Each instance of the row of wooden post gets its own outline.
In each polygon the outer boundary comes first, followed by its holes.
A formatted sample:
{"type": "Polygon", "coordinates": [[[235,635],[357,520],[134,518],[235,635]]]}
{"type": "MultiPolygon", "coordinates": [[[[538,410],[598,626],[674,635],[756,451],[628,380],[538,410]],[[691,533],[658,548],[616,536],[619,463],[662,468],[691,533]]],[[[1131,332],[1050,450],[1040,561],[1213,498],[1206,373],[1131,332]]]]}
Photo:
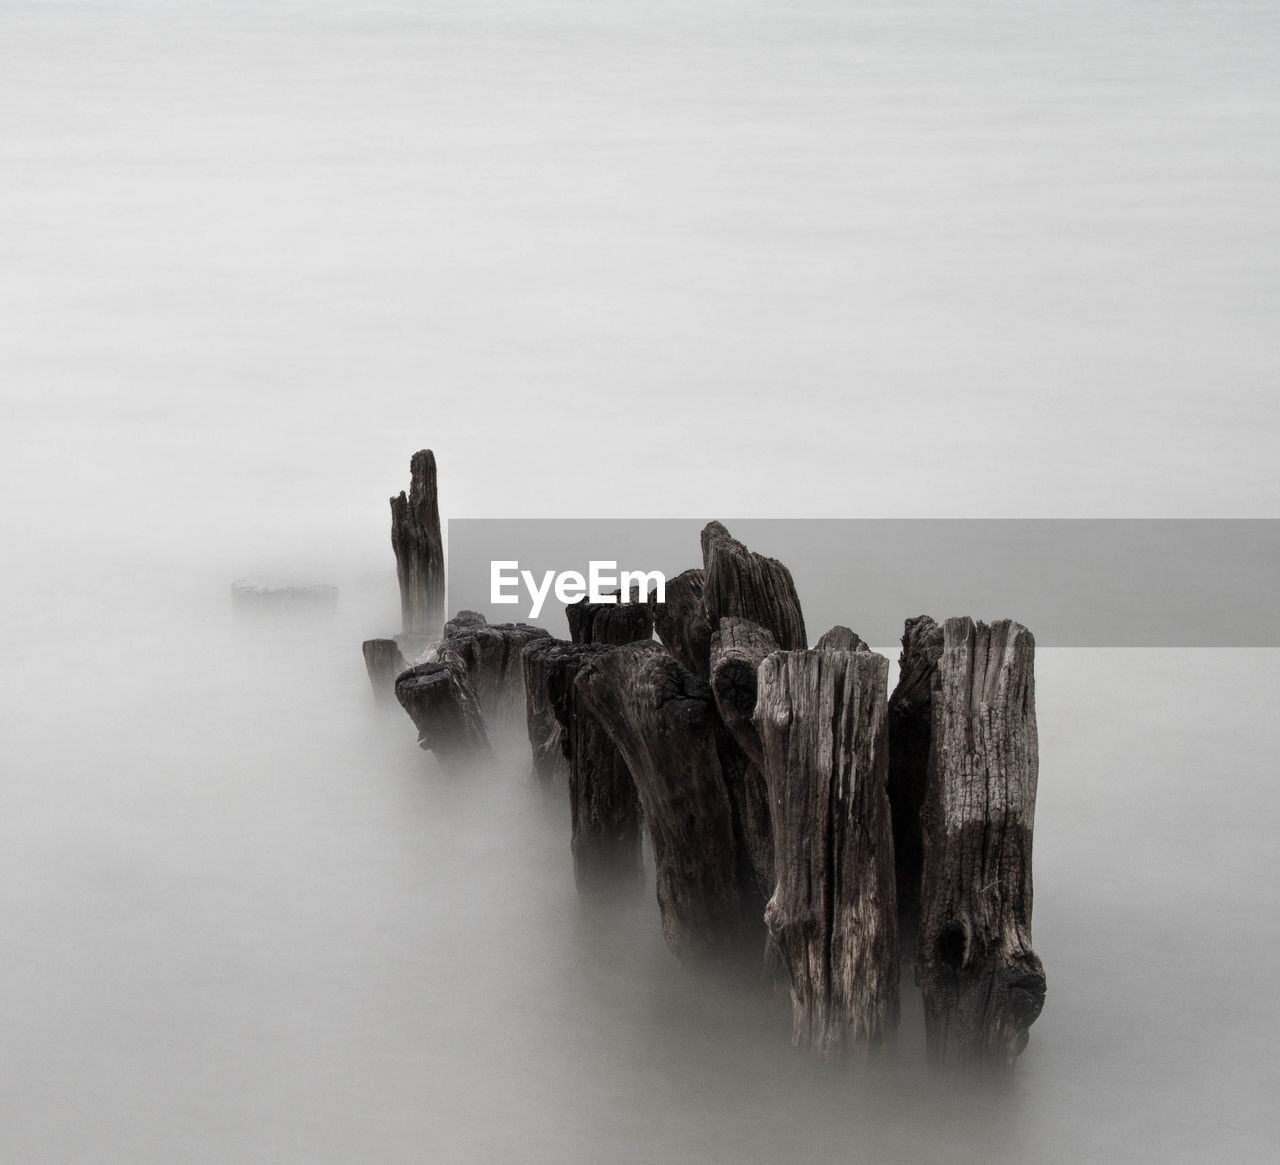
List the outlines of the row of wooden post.
{"type": "MultiPolygon", "coordinates": [[[[1014,621],[908,619],[895,691],[888,693],[889,662],[846,627],[831,628],[810,649],[798,594],[787,566],[748,549],[716,521],[701,532],[703,565],[668,580],[665,599],[568,606],[571,642],[525,624],[492,625],[465,611],[441,629],[441,638],[410,664],[391,640],[369,640],[364,652],[375,691],[393,692],[418,727],[420,744],[450,765],[488,752],[490,732],[524,726],[538,777],[569,784],[574,873],[581,889],[641,872],[642,831],[650,836],[663,932],[671,949],[685,961],[758,958],[791,992],[794,1043],[824,1057],[869,1056],[891,1042],[900,1016],[900,935],[916,935],[914,974],[923,996],[929,1048],[941,1058],[1012,1064],[1044,1002],[1045,974],[1031,946],[1031,845],[1038,766],[1032,634],[1014,621]]],[[[402,582],[432,576],[426,566],[401,561],[401,546],[432,561],[439,549],[393,533],[402,582]]],[[[414,456],[412,497],[435,499],[435,459],[426,451],[414,456]]],[[[421,595],[402,603],[408,625],[430,602],[421,595]]],[[[393,528],[412,508],[393,500],[393,528]]],[[[418,513],[416,526],[431,531],[432,518],[418,513]]]]}

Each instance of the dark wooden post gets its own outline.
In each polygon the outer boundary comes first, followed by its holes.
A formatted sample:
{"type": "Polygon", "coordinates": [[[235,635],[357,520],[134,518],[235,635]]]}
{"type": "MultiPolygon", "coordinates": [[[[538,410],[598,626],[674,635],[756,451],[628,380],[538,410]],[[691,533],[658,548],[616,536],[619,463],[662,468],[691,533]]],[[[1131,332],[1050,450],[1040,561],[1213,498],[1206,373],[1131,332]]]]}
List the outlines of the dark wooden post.
{"type": "Polygon", "coordinates": [[[395,695],[418,729],[420,747],[434,752],[443,764],[454,765],[487,755],[490,747],[484,721],[477,698],[464,673],[451,663],[433,661],[415,665],[400,675],[395,684],[395,695]]]}
{"type": "Polygon", "coordinates": [[[892,813],[899,913],[905,928],[913,932],[918,921],[922,867],[922,834],[921,811],[927,786],[933,709],[932,688],[943,643],[943,628],[927,615],[908,619],[904,628],[898,681],[888,703],[889,743],[889,795],[892,813]]]}
{"type": "Polygon", "coordinates": [[[788,568],[778,560],[754,553],[733,537],[720,522],[711,522],[703,529],[704,583],[703,603],[710,628],[716,629],[722,617],[735,616],[750,620],[770,631],[783,650],[802,650],[808,646],[803,616],[792,576],[788,568]]]}
{"type": "Polygon", "coordinates": [[[771,796],[777,888],[766,910],[766,922],[792,987],[794,1043],[824,1057],[867,1054],[890,1039],[899,1019],[898,940],[891,831],[887,793],[887,738],[885,721],[888,661],[876,653],[814,650],[772,653],[760,664],[757,714],[771,796]]]}
{"type": "Polygon", "coordinates": [[[1034,638],[1026,628],[1008,619],[987,626],[962,617],[947,620],[933,688],[933,723],[930,772],[923,813],[924,836],[921,929],[915,971],[924,996],[927,1038],[932,1053],[945,1060],[1011,1064],[1026,1046],[1029,1027],[1040,1014],[1045,995],[1044,970],[1031,945],[1033,823],[1038,773],[1038,747],[1034,693],[1034,638]]]}
{"type": "Polygon", "coordinates": [[[653,634],[653,617],[646,602],[623,601],[620,591],[619,601],[613,604],[588,602],[586,597],[564,606],[572,643],[598,643],[619,645],[651,639],[653,634]]]}
{"type": "Polygon", "coordinates": [[[421,450],[413,455],[411,462],[411,483],[408,495],[403,492],[390,500],[392,519],[392,544],[396,559],[404,630],[432,635],[439,634],[444,617],[446,576],[438,505],[436,464],[432,450],[421,450]]]}
{"type": "Polygon", "coordinates": [[[394,639],[371,639],[363,642],[362,651],[374,697],[379,702],[387,702],[393,698],[396,678],[409,667],[394,639]]]}
{"type": "Polygon", "coordinates": [[[665,582],[665,601],[658,603],[655,590],[649,593],[648,603],[656,633],[663,644],[676,660],[693,675],[705,679],[709,676],[710,641],[712,632],[703,604],[704,571],[695,568],[683,572],[665,582]]]}
{"type": "Polygon", "coordinates": [[[557,722],[559,746],[568,765],[571,820],[571,842],[576,884],[581,891],[640,875],[642,867],[641,807],[628,764],[608,732],[580,697],[576,682],[579,673],[588,663],[615,649],[612,645],[567,643],[556,640],[539,640],[526,647],[526,655],[533,657],[544,679],[547,698],[557,722]]]}
{"type": "Polygon", "coordinates": [[[549,669],[556,650],[565,645],[565,641],[548,637],[533,639],[526,643],[521,654],[521,661],[525,693],[526,725],[535,775],[546,785],[570,774],[561,739],[562,730],[552,704],[549,689],[549,669]]]}
{"type": "Polygon", "coordinates": [[[436,658],[453,664],[464,674],[475,693],[491,734],[516,732],[526,724],[526,705],[522,663],[522,649],[531,640],[551,637],[545,629],[522,623],[489,625],[453,620],[451,636],[435,648],[436,658]]]}
{"type": "Polygon", "coordinates": [[[757,674],[761,661],[779,647],[770,632],[743,618],[722,618],[711,642],[711,684],[716,705],[731,746],[721,745],[720,760],[740,824],[740,836],[748,855],[759,890],[765,901],[773,893],[775,878],[769,792],[763,771],[763,750],[753,718],[757,700],[757,674]]]}
{"type": "Polygon", "coordinates": [[[735,842],[732,807],[721,771],[717,748],[718,721],[710,685],[694,676],[655,643],[638,643],[610,649],[591,659],[576,675],[576,691],[581,701],[598,719],[625,758],[636,787],[653,845],[658,899],[666,942],[680,958],[693,961],[760,948],[759,902],[751,886],[750,869],[735,842]]]}
{"type": "Polygon", "coordinates": [[[815,646],[815,650],[870,651],[870,646],[849,628],[842,625],[836,625],[822,635],[815,646]]]}

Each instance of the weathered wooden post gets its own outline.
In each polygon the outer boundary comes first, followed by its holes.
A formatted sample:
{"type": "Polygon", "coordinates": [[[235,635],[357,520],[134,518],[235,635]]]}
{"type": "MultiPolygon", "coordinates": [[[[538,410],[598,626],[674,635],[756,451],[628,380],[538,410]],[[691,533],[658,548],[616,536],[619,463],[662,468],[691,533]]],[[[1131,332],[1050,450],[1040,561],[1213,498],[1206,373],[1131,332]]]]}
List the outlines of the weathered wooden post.
{"type": "Polygon", "coordinates": [[[780,561],[753,552],[731,536],[723,524],[713,521],[704,528],[701,535],[704,560],[704,583],[703,604],[710,628],[718,628],[721,617],[732,616],[744,618],[768,629],[783,650],[804,650],[808,644],[799,598],[789,569],[780,561]]]}
{"type": "Polygon", "coordinates": [[[549,670],[556,651],[565,641],[548,637],[531,639],[520,652],[525,694],[526,728],[531,750],[534,774],[546,785],[569,774],[569,767],[561,740],[562,730],[551,701],[549,686],[549,670]]]}
{"type": "Polygon", "coordinates": [[[409,667],[394,639],[368,639],[362,643],[362,651],[375,700],[385,703],[393,698],[396,678],[409,667]]]}
{"type": "Polygon", "coordinates": [[[605,728],[580,697],[576,681],[581,670],[593,660],[615,649],[612,645],[567,643],[557,640],[537,640],[526,646],[526,657],[533,658],[545,684],[546,696],[558,724],[558,743],[568,767],[571,821],[571,845],[576,883],[581,891],[640,875],[642,867],[641,807],[628,764],[605,728]]]}
{"type": "Polygon", "coordinates": [[[870,646],[848,627],[841,625],[835,625],[821,636],[815,646],[815,650],[870,651],[870,646]]]}
{"type": "Polygon", "coordinates": [[[436,464],[432,450],[419,450],[411,459],[411,483],[408,495],[403,492],[390,500],[392,523],[391,537],[397,565],[404,631],[433,635],[439,634],[444,619],[446,575],[438,505],[436,464]]]}
{"type": "Polygon", "coordinates": [[[753,718],[757,700],[757,674],[761,661],[779,647],[769,631],[743,618],[723,617],[711,641],[711,684],[716,706],[732,748],[721,745],[720,760],[740,824],[740,834],[763,898],[768,899],[775,885],[775,875],[769,790],[763,772],[763,750],[753,718]]]}
{"type": "Polygon", "coordinates": [[[658,602],[656,589],[648,594],[648,603],[656,633],[665,647],[684,668],[697,677],[705,679],[709,677],[709,662],[712,627],[707,618],[703,603],[704,585],[704,571],[694,568],[683,572],[666,581],[664,602],[658,602]]]}
{"type": "Polygon", "coordinates": [[[943,1060],[1011,1064],[1027,1045],[1028,1029],[1042,1010],[1045,994],[1044,968],[1031,947],[1032,881],[1032,839],[1038,771],[1038,747],[1034,692],[1034,638],[1026,628],[1008,619],[987,626],[962,617],[947,620],[933,687],[931,761],[923,813],[924,839],[920,937],[915,972],[924,997],[929,1049],[943,1060]]]}
{"type": "Polygon", "coordinates": [[[532,640],[550,638],[547,630],[522,623],[489,625],[468,620],[455,620],[450,623],[451,633],[435,649],[435,658],[454,664],[466,677],[477,698],[489,731],[507,733],[518,730],[526,724],[526,705],[522,661],[523,647],[532,640]]]}
{"type": "Polygon", "coordinates": [[[922,832],[921,813],[927,784],[933,711],[932,688],[943,643],[943,628],[928,616],[918,616],[905,622],[899,665],[899,678],[888,704],[889,742],[889,795],[892,813],[899,914],[905,928],[913,932],[918,921],[922,867],[922,832]]]}
{"type": "Polygon", "coordinates": [[[888,661],[874,652],[782,651],[766,656],[759,667],[756,721],[762,741],[771,799],[777,888],[766,910],[766,922],[792,988],[794,1043],[824,1057],[869,1054],[891,1038],[899,1019],[899,959],[891,828],[887,792],[886,702],[888,661]]]}
{"type": "Polygon", "coordinates": [[[653,616],[646,602],[633,602],[628,598],[624,600],[620,592],[616,592],[620,599],[615,603],[590,603],[585,596],[577,602],[566,604],[565,609],[572,643],[598,643],[618,645],[651,639],[653,634],[653,616]]]}
{"type": "Polygon", "coordinates": [[[617,647],[595,656],[578,672],[575,683],[578,697],[604,727],[626,761],[636,787],[653,845],[658,899],[666,942],[680,958],[693,961],[760,948],[760,902],[752,887],[750,868],[735,841],[732,808],[717,754],[718,719],[710,686],[690,673],[652,641],[617,647]]]}
{"type": "Polygon", "coordinates": [[[400,675],[395,684],[395,695],[418,729],[420,747],[434,752],[443,764],[454,765],[485,756],[491,751],[480,704],[463,671],[451,662],[432,661],[415,665],[400,675]]]}

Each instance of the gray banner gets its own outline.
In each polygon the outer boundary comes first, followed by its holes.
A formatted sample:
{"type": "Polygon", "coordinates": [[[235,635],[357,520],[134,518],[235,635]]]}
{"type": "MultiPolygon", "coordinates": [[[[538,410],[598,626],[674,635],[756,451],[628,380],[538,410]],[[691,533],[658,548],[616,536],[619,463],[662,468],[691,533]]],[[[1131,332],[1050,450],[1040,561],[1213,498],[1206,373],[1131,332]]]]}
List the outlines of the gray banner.
{"type": "MultiPolygon", "coordinates": [[[[897,644],[905,617],[926,613],[938,618],[967,614],[985,621],[1009,616],[1031,628],[1041,646],[1201,647],[1280,646],[1280,623],[1274,598],[1280,567],[1280,520],[1086,519],[981,520],[817,519],[725,519],[730,532],[753,550],[781,559],[791,569],[802,603],[811,642],[832,624],[844,623],[876,647],[897,644]]],[[[704,522],[696,519],[597,520],[465,519],[449,521],[449,610],[478,609],[492,621],[529,621],[531,601],[524,586],[507,591],[520,597],[516,605],[490,603],[492,561],[514,561],[541,581],[546,571],[587,573],[590,561],[614,561],[619,569],[660,570],[669,578],[701,563],[699,534],[704,522]]],[[[535,622],[562,636],[568,634],[562,607],[552,592],[535,622]]]]}

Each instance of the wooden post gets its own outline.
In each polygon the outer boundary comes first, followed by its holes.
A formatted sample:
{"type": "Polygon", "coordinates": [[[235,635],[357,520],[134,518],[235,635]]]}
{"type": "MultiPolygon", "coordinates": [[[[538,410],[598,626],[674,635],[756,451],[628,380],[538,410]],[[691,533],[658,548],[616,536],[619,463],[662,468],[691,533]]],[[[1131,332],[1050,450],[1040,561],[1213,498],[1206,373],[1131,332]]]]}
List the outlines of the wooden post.
{"type": "Polygon", "coordinates": [[[888,661],[874,652],[814,651],[776,652],[759,665],[757,717],[771,797],[777,888],[766,910],[766,922],[792,987],[794,1043],[824,1057],[865,1056],[889,1040],[899,1021],[898,942],[891,830],[887,792],[886,698],[888,661]]]}
{"type": "Polygon", "coordinates": [[[842,625],[836,625],[822,635],[815,646],[815,650],[870,651],[870,646],[849,628],[842,625]]]}
{"type": "Polygon", "coordinates": [[[556,650],[565,645],[565,641],[548,637],[531,639],[522,649],[521,662],[525,694],[526,726],[532,757],[534,773],[545,785],[563,777],[568,778],[569,768],[562,742],[562,730],[552,705],[549,690],[549,668],[556,650]]]}
{"type": "Polygon", "coordinates": [[[591,659],[576,675],[576,691],[581,703],[597,717],[624,757],[634,780],[653,845],[658,899],[666,942],[681,959],[695,961],[760,948],[759,902],[751,887],[750,869],[735,843],[732,807],[720,767],[716,736],[718,721],[709,684],[691,674],[655,643],[636,643],[607,650],[591,659]]]}
{"type": "Polygon", "coordinates": [[[1046,992],[1043,966],[1031,947],[1032,879],[1032,838],[1038,770],[1038,747],[1034,694],[1034,638],[1026,628],[1008,619],[987,626],[964,617],[947,620],[933,684],[931,760],[923,812],[923,871],[920,938],[915,973],[924,997],[929,1050],[942,1059],[1011,1064],[1026,1046],[1029,1027],[1040,1014],[1046,992]]]}
{"type": "Polygon", "coordinates": [[[918,922],[922,868],[922,833],[921,812],[927,786],[933,710],[932,688],[943,643],[943,628],[928,616],[918,616],[905,621],[899,664],[899,678],[888,704],[889,738],[889,794],[892,813],[900,922],[913,933],[918,922]]]}
{"type": "Polygon", "coordinates": [[[597,643],[618,645],[651,639],[653,634],[653,617],[647,603],[623,600],[620,592],[616,592],[619,596],[618,603],[589,603],[585,597],[565,607],[572,643],[597,643]]]}
{"type": "Polygon", "coordinates": [[[521,654],[525,645],[533,639],[551,638],[546,630],[522,623],[489,625],[453,620],[453,633],[435,648],[436,659],[451,663],[465,675],[476,696],[491,733],[517,731],[526,725],[526,704],[521,654]]]}
{"type": "Polygon", "coordinates": [[[467,762],[489,754],[490,747],[484,721],[477,698],[464,673],[450,662],[434,661],[415,665],[400,675],[395,684],[395,695],[418,729],[420,747],[434,752],[442,764],[451,765],[467,762]]]}
{"type": "Polygon", "coordinates": [[[432,450],[421,450],[413,455],[410,465],[411,483],[408,495],[403,492],[390,500],[392,520],[392,544],[396,559],[404,630],[434,635],[439,633],[444,618],[446,576],[438,506],[436,465],[432,450]]]}
{"type": "Polygon", "coordinates": [[[443,625],[442,639],[450,639],[458,636],[473,628],[487,626],[487,619],[483,614],[472,610],[463,609],[457,612],[443,625]]]}
{"type": "Polygon", "coordinates": [[[640,875],[642,868],[641,808],[628,764],[605,728],[580,697],[575,681],[586,664],[615,649],[612,645],[570,643],[540,640],[526,647],[526,657],[532,656],[544,679],[546,694],[559,728],[558,742],[568,766],[571,819],[571,843],[576,884],[581,891],[640,875]]]}
{"type": "Polygon", "coordinates": [[[375,700],[382,704],[394,698],[395,679],[409,667],[394,639],[371,639],[363,642],[362,651],[375,700]]]}
{"type": "Polygon", "coordinates": [[[690,569],[666,581],[664,602],[657,602],[656,590],[649,593],[648,602],[655,630],[662,643],[672,655],[687,671],[704,680],[709,676],[710,641],[712,630],[703,605],[704,573],[701,569],[690,569]]]}
{"type": "Polygon", "coordinates": [[[724,616],[737,616],[754,622],[771,632],[783,650],[804,650],[808,645],[803,616],[792,576],[788,568],[777,560],[753,552],[731,536],[720,522],[710,522],[701,534],[704,560],[704,585],[703,604],[710,627],[715,629],[724,616]]]}
{"type": "Polygon", "coordinates": [[[779,647],[770,632],[743,618],[723,617],[711,641],[711,684],[716,706],[729,740],[719,748],[721,764],[739,821],[741,842],[745,845],[759,891],[766,901],[775,886],[774,856],[769,793],[763,770],[763,750],[753,718],[757,700],[757,674],[761,661],[779,647]]]}

